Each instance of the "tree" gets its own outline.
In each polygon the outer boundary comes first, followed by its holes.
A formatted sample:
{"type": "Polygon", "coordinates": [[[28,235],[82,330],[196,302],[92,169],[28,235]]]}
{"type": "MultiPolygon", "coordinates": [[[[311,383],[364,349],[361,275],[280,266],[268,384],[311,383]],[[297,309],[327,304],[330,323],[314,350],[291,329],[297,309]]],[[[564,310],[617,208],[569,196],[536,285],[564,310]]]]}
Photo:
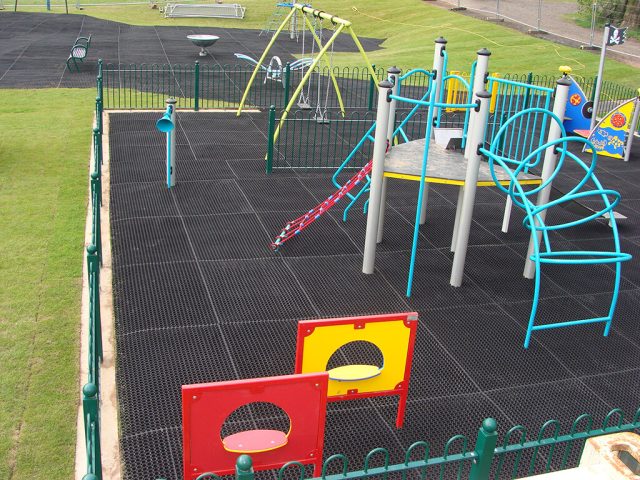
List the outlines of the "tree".
{"type": "Polygon", "coordinates": [[[622,22],[622,25],[627,27],[634,28],[640,27],[640,0],[627,0],[622,22]]]}

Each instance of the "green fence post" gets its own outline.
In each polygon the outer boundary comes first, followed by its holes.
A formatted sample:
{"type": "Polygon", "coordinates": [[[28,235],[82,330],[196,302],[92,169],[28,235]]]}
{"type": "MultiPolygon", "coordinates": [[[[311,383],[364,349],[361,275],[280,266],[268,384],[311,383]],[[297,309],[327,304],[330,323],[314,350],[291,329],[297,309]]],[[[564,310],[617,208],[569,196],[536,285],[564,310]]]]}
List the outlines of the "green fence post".
{"type": "Polygon", "coordinates": [[[198,111],[199,109],[199,88],[200,66],[199,61],[195,61],[194,73],[195,77],[194,82],[194,111],[198,111]]]}
{"type": "Polygon", "coordinates": [[[592,89],[590,93],[590,101],[593,102],[595,98],[595,94],[596,88],[598,81],[598,76],[596,75],[593,80],[592,89]]]}
{"type": "MultiPolygon", "coordinates": [[[[373,78],[370,78],[369,84],[368,101],[368,109],[370,112],[373,108],[374,97],[374,93],[376,88],[376,83],[373,78]]],[[[371,64],[374,71],[376,67],[375,64],[371,64]]]]}
{"type": "Polygon", "coordinates": [[[474,452],[474,458],[469,477],[470,480],[488,480],[492,463],[494,457],[497,440],[497,421],[492,418],[488,418],[483,421],[481,428],[479,429],[474,452]]]}
{"type": "Polygon", "coordinates": [[[93,129],[94,143],[94,166],[93,171],[98,173],[98,175],[101,175],[101,167],[103,159],[102,158],[102,136],[99,128],[97,126],[93,129]]]}
{"type": "Polygon", "coordinates": [[[90,367],[90,371],[93,371],[95,377],[91,380],[99,386],[99,366],[103,356],[101,332],[101,324],[100,301],[99,287],[100,283],[99,279],[100,271],[99,259],[95,245],[88,245],[87,250],[88,278],[90,292],[90,304],[89,321],[93,324],[93,328],[89,327],[90,337],[89,341],[93,348],[93,357],[89,357],[90,367]]]}
{"type": "Polygon", "coordinates": [[[98,59],[98,69],[97,82],[98,89],[97,94],[100,98],[102,101],[103,97],[103,59],[98,59]]]}
{"type": "Polygon", "coordinates": [[[82,397],[85,437],[85,441],[87,448],[87,467],[88,471],[83,480],[88,480],[92,478],[101,480],[102,474],[100,436],[99,413],[99,404],[98,389],[95,383],[88,383],[83,386],[82,390],[83,398],[82,397]]]}
{"type": "Polygon", "coordinates": [[[275,124],[275,116],[276,110],[274,105],[271,105],[269,110],[268,123],[268,144],[266,164],[266,173],[268,174],[272,172],[273,164],[274,146],[275,124]]]}
{"type": "MultiPolygon", "coordinates": [[[[529,108],[528,105],[530,98],[530,89],[526,89],[525,94],[524,102],[523,104],[525,109],[529,108]]],[[[529,72],[527,76],[526,83],[531,86],[533,79],[533,73],[529,72]]]]}
{"type": "Polygon", "coordinates": [[[289,102],[290,90],[290,83],[291,69],[290,64],[291,63],[287,62],[285,67],[284,78],[284,96],[283,109],[284,107],[285,109],[289,102]]]}
{"type": "Polygon", "coordinates": [[[102,102],[99,96],[97,96],[96,99],[95,115],[96,117],[96,126],[100,132],[101,134],[102,132],[102,102]]]}
{"type": "Polygon", "coordinates": [[[254,480],[254,472],[252,466],[252,458],[248,455],[244,454],[239,456],[236,462],[236,472],[235,476],[236,480],[254,480]]]}

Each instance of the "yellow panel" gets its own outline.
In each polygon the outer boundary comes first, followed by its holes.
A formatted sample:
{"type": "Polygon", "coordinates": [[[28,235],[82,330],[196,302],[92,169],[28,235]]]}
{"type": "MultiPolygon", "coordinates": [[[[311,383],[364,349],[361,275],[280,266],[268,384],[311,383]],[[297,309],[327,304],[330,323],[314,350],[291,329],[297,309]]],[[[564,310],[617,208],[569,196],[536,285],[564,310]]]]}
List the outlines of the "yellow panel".
{"type": "Polygon", "coordinates": [[[333,368],[328,371],[330,380],[343,381],[355,381],[369,379],[379,375],[383,369],[375,365],[344,365],[344,366],[333,368]]]}
{"type": "Polygon", "coordinates": [[[381,322],[359,323],[358,328],[354,328],[354,324],[332,325],[318,327],[308,336],[304,337],[304,345],[301,373],[326,371],[328,362],[333,353],[346,344],[355,341],[367,341],[378,347],[383,355],[384,367],[379,375],[368,379],[350,382],[343,382],[329,379],[328,396],[344,395],[355,389],[360,393],[393,390],[404,378],[411,329],[405,326],[403,320],[381,322]]]}
{"type": "MultiPolygon", "coordinates": [[[[465,181],[461,180],[455,180],[432,177],[425,177],[425,183],[432,183],[445,184],[457,186],[464,186],[465,181]]],[[[390,178],[394,178],[413,181],[421,181],[419,176],[389,172],[385,172],[383,176],[390,178]]],[[[518,181],[522,185],[537,185],[541,183],[541,179],[522,179],[518,181]]],[[[491,180],[487,181],[478,181],[477,186],[483,187],[496,185],[494,181],[491,180]]],[[[502,185],[507,186],[511,182],[508,180],[498,182],[502,185]]]]}

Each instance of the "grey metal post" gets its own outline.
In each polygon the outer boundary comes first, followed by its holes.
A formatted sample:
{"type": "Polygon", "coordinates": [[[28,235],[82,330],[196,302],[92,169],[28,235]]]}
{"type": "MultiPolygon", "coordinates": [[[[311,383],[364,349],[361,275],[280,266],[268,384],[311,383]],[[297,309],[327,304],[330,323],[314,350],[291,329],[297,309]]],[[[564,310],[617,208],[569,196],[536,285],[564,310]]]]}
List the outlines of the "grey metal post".
{"type": "Polygon", "coordinates": [[[624,161],[627,162],[629,161],[634,137],[634,133],[637,129],[640,115],[640,89],[638,89],[638,96],[636,99],[632,121],[630,125],[629,133],[626,144],[625,148],[625,152],[624,161]]]}
{"type": "MultiPolygon", "coordinates": [[[[477,58],[475,74],[473,80],[472,89],[477,92],[484,90],[487,77],[489,57],[490,57],[491,53],[488,49],[484,48],[477,51],[477,58]]],[[[478,141],[473,136],[476,130],[474,124],[478,116],[471,114],[469,120],[467,130],[467,141],[465,147],[465,158],[469,159],[470,155],[476,150],[478,141]]]]}
{"type": "Polygon", "coordinates": [[[593,129],[597,121],[597,114],[599,105],[601,90],[603,74],[604,65],[608,40],[610,33],[610,24],[605,24],[604,30],[599,67],[597,76],[597,80],[593,102],[592,117],[591,116],[590,130],[594,130],[593,129]]]}
{"type": "MultiPolygon", "coordinates": [[[[560,120],[564,119],[569,89],[571,82],[567,76],[563,75],[557,82],[554,101],[553,112],[560,120]]],[[[543,183],[549,179],[555,170],[558,156],[554,146],[546,149],[542,167],[541,178],[543,183]]],[[[531,237],[526,258],[523,276],[530,279],[534,278],[535,272],[535,264],[529,259],[534,250],[534,242],[533,235],[536,235],[539,243],[541,236],[541,232],[534,232],[531,237]]],[[[547,139],[548,143],[561,137],[562,130],[560,124],[551,120],[547,139]]],[[[551,182],[547,186],[538,193],[537,201],[537,205],[545,204],[549,202],[551,191],[551,182]]],[[[543,222],[547,212],[543,211],[538,215],[543,222]]]]}
{"type": "MultiPolygon", "coordinates": [[[[382,242],[383,236],[385,214],[386,206],[387,178],[383,176],[381,196],[381,203],[377,236],[377,243],[382,242]]],[[[397,103],[396,99],[392,99],[390,104],[387,131],[387,141],[390,149],[392,144],[395,127],[395,118],[397,103]]],[[[392,80],[393,86],[392,91],[394,95],[397,95],[399,91],[399,77],[401,70],[394,66],[387,69],[388,75],[392,80]]]]}
{"type": "Polygon", "coordinates": [[[390,100],[388,96],[392,91],[393,85],[387,79],[379,83],[379,93],[375,137],[373,152],[370,190],[363,260],[363,273],[371,275],[374,271],[377,237],[381,205],[381,198],[387,140],[387,131],[389,122],[390,100]]]}
{"type": "Polygon", "coordinates": [[[176,162],[175,158],[176,144],[176,124],[175,113],[177,100],[173,98],[166,99],[166,104],[172,107],[171,114],[171,120],[175,126],[167,135],[167,159],[168,163],[167,174],[168,175],[167,184],[169,188],[175,186],[176,182],[176,162]]]}
{"type": "MultiPolygon", "coordinates": [[[[444,60],[444,50],[446,49],[447,39],[440,37],[435,40],[433,67],[433,69],[436,75],[435,82],[435,101],[439,103],[442,90],[444,88],[443,79],[446,73],[443,72],[444,60]]],[[[432,120],[434,123],[438,116],[440,108],[432,108],[432,120]]],[[[432,138],[435,137],[435,133],[432,133],[432,138]]]]}
{"type": "MultiPolygon", "coordinates": [[[[436,103],[440,101],[440,96],[444,86],[443,78],[447,74],[444,71],[444,51],[446,47],[447,40],[442,37],[438,37],[435,41],[433,69],[435,73],[434,86],[435,90],[433,98],[434,98],[436,103]]],[[[419,225],[425,224],[426,220],[427,208],[428,202],[429,184],[424,184],[422,202],[420,209],[419,225]]],[[[434,107],[432,110],[432,125],[435,126],[439,111],[439,107],[434,107]]],[[[435,128],[432,128],[431,133],[431,139],[435,138],[435,128]]]]}
{"type": "MultiPolygon", "coordinates": [[[[481,156],[478,151],[479,142],[474,141],[474,146],[470,153],[465,179],[462,205],[457,205],[460,210],[457,228],[456,244],[450,283],[453,287],[459,287],[462,283],[463,273],[475,199],[476,188],[481,156]]],[[[483,89],[475,93],[473,102],[480,102],[479,110],[471,112],[477,116],[474,124],[473,139],[483,140],[489,112],[491,94],[483,89]]]]}
{"type": "Polygon", "coordinates": [[[593,4],[592,5],[592,15],[590,31],[590,36],[589,47],[594,47],[593,40],[594,42],[594,37],[596,25],[597,0],[594,0],[593,4]]]}

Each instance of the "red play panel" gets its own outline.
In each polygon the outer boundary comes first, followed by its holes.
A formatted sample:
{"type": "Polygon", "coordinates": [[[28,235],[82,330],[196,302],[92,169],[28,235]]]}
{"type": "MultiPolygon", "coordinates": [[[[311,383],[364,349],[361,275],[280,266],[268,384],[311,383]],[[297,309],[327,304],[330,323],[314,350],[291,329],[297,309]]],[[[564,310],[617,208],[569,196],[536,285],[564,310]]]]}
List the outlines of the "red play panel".
{"type": "Polygon", "coordinates": [[[211,472],[221,476],[235,473],[235,463],[240,453],[251,453],[254,470],[278,469],[290,460],[313,465],[316,476],[320,475],[322,463],[327,396],[328,372],[313,373],[182,386],[184,480],[194,480],[203,473],[211,472]],[[245,431],[228,436],[223,441],[221,433],[223,425],[230,415],[240,407],[257,402],[270,403],[282,409],[289,417],[291,427],[288,433],[270,429],[245,431]]]}

